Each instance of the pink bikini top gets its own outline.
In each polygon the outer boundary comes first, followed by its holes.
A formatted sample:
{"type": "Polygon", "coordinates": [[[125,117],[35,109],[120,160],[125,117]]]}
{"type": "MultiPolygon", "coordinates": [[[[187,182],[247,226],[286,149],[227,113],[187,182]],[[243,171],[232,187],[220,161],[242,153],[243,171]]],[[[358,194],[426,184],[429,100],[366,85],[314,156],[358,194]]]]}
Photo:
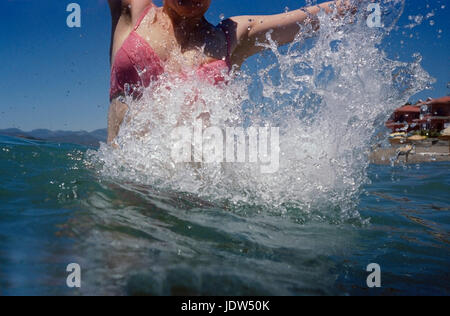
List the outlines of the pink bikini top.
{"type": "MultiPolygon", "coordinates": [[[[138,34],[137,30],[143,20],[153,5],[150,5],[143,13],[133,30],[117,52],[111,70],[110,95],[110,100],[125,94],[126,85],[131,88],[144,87],[148,87],[152,81],[155,81],[164,71],[163,63],[151,47],[149,43],[138,34]]],[[[223,72],[224,69],[230,70],[231,66],[230,59],[230,38],[224,30],[227,40],[228,51],[226,60],[219,60],[205,64],[198,68],[196,72],[200,78],[211,81],[214,84],[224,81],[223,72]]],[[[127,95],[131,92],[127,90],[127,95]]]]}

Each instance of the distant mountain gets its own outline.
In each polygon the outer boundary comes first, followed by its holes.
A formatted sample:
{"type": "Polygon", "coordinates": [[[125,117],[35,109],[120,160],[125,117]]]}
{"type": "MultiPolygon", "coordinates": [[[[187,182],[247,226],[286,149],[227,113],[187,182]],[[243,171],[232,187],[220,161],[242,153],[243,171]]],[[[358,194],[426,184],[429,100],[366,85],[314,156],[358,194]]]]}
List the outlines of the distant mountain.
{"type": "Polygon", "coordinates": [[[15,134],[24,133],[19,129],[14,128],[11,128],[7,129],[1,130],[3,135],[7,135],[9,136],[11,134],[15,134]]]}
{"type": "Polygon", "coordinates": [[[89,133],[98,139],[104,142],[107,140],[107,129],[97,129],[99,130],[91,131],[93,132],[89,133]]]}
{"type": "Polygon", "coordinates": [[[106,142],[107,136],[107,129],[102,129],[96,130],[92,132],[80,131],[53,131],[45,129],[38,129],[28,132],[23,131],[19,129],[12,128],[0,130],[0,135],[4,135],[29,139],[40,140],[62,143],[70,143],[87,146],[94,147],[98,147],[101,142],[106,142]]]}

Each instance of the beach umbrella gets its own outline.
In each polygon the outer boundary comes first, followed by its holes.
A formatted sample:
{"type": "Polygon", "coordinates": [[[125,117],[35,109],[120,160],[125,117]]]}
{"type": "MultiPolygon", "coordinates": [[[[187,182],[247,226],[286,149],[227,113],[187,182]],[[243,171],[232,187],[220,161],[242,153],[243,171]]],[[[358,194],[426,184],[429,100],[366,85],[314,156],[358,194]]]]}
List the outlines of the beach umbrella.
{"type": "Polygon", "coordinates": [[[427,137],[418,135],[414,135],[412,136],[407,138],[409,142],[410,141],[417,142],[422,141],[427,139],[427,137]]]}

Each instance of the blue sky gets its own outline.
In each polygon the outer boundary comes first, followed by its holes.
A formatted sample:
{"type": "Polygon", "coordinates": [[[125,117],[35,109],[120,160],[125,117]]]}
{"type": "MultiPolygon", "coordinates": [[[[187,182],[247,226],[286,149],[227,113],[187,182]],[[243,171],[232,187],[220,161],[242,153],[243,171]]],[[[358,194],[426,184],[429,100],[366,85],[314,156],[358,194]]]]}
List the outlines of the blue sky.
{"type": "MultiPolygon", "coordinates": [[[[109,62],[110,18],[106,0],[1,0],[0,7],[2,14],[0,29],[0,58],[2,79],[0,81],[0,129],[13,127],[29,130],[37,128],[72,130],[91,130],[105,127],[109,96],[109,62]],[[66,26],[66,6],[72,2],[77,2],[82,7],[82,27],[71,29],[66,26]]],[[[398,32],[389,37],[389,53],[393,56],[398,53],[402,61],[411,61],[413,53],[418,52],[423,55],[423,66],[437,81],[432,90],[416,95],[413,99],[444,96],[450,92],[446,85],[450,82],[450,5],[447,0],[407,0],[406,10],[398,25],[409,24],[408,16],[435,12],[435,16],[411,30],[403,29],[407,33],[398,32]],[[434,26],[430,25],[430,20],[435,21],[434,26]],[[399,41],[404,41],[402,47],[399,41]]],[[[213,0],[206,17],[213,23],[218,23],[221,12],[226,16],[248,14],[270,14],[282,12],[287,7],[295,9],[305,5],[305,0],[213,0]]],[[[161,4],[161,0],[154,3],[161,4]]]]}

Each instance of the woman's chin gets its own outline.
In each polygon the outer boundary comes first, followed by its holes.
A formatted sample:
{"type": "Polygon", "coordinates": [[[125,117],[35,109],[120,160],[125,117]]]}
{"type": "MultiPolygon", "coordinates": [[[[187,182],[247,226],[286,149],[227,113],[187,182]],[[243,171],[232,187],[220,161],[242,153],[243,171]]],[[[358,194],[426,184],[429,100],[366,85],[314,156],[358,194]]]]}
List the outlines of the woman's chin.
{"type": "Polygon", "coordinates": [[[198,1],[188,0],[186,1],[174,1],[171,6],[174,11],[180,16],[186,18],[196,18],[201,17],[205,14],[209,7],[210,3],[210,1],[198,1]]]}

